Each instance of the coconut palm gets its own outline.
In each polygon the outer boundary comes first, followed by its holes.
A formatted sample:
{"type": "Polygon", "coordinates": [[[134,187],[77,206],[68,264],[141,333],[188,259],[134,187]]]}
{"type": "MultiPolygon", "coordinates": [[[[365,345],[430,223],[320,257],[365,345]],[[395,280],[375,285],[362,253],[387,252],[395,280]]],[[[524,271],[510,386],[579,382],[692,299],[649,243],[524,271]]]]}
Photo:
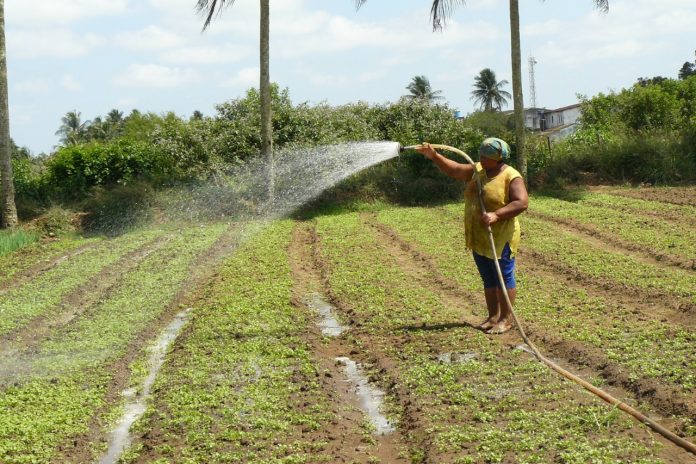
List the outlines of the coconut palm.
{"type": "Polygon", "coordinates": [[[428,103],[433,103],[444,98],[441,94],[441,90],[433,90],[431,85],[427,77],[423,75],[413,77],[406,89],[409,90],[410,94],[405,96],[406,98],[420,100],[424,101],[428,103]]]}
{"type": "Polygon", "coordinates": [[[18,221],[14,196],[14,188],[11,155],[11,148],[9,124],[9,116],[8,95],[5,32],[4,9],[4,0],[0,0],[0,176],[2,179],[2,207],[0,227],[5,228],[11,228],[17,226],[18,221]]]}
{"type": "MultiPolygon", "coordinates": [[[[518,169],[525,178],[527,177],[527,166],[526,155],[524,151],[524,112],[522,91],[520,38],[519,23],[519,5],[518,0],[509,0],[509,7],[511,34],[511,57],[513,88],[513,93],[516,133],[515,138],[518,163],[518,169]]],[[[465,0],[432,0],[431,13],[433,28],[440,29],[444,26],[446,20],[452,13],[456,6],[465,4],[465,0]]],[[[609,10],[609,0],[593,0],[596,7],[605,12],[609,10]]],[[[367,0],[355,0],[356,7],[360,8],[367,0]]]]}
{"type": "Polygon", "coordinates": [[[66,146],[74,145],[83,140],[90,122],[88,121],[82,122],[81,117],[81,113],[75,110],[67,113],[61,119],[61,125],[55,134],[61,136],[60,142],[66,146]]]}
{"type": "MultiPolygon", "coordinates": [[[[274,165],[272,145],[272,124],[269,61],[269,11],[269,0],[260,0],[260,82],[261,126],[262,157],[268,161],[268,197],[272,202],[274,195],[274,165]]],[[[214,16],[219,15],[224,7],[233,5],[235,0],[197,0],[196,9],[205,16],[204,30],[210,25],[214,16]]]]}
{"type": "Polygon", "coordinates": [[[509,93],[501,88],[509,83],[507,80],[497,81],[495,72],[488,68],[486,68],[480,71],[479,75],[475,77],[474,89],[471,93],[472,95],[471,99],[480,105],[481,109],[485,111],[501,110],[503,106],[507,106],[508,100],[513,96],[509,93]]]}

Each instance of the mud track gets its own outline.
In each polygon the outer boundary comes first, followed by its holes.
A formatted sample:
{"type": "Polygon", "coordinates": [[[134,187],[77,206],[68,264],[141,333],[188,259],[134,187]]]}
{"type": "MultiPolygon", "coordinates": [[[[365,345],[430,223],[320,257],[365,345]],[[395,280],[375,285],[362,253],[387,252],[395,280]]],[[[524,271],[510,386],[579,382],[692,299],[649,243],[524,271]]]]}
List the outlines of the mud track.
{"type": "MultiPolygon", "coordinates": [[[[327,341],[315,326],[304,336],[312,348],[314,359],[320,370],[326,373],[321,379],[322,388],[332,400],[334,417],[338,418],[331,426],[318,431],[313,441],[328,441],[327,453],[334,457],[332,462],[369,463],[373,457],[384,463],[407,463],[406,459],[399,457],[400,449],[405,448],[404,439],[397,431],[391,434],[374,437],[374,444],[365,441],[365,437],[358,432],[365,416],[360,410],[358,398],[352,388],[346,380],[345,375],[334,359],[343,356],[359,357],[360,352],[357,346],[346,336],[334,337],[327,341]]],[[[311,223],[298,222],[294,229],[291,243],[288,251],[294,283],[292,303],[300,310],[308,311],[304,298],[309,294],[315,292],[322,293],[326,290],[316,264],[316,234],[311,223]]]]}
{"type": "MultiPolygon", "coordinates": [[[[635,379],[627,372],[606,357],[603,351],[580,343],[566,340],[529,321],[521,321],[532,341],[540,341],[542,352],[549,353],[552,358],[561,358],[559,364],[585,377],[593,376],[604,378],[611,387],[610,392],[614,397],[632,400],[634,405],[639,402],[647,403],[654,408],[658,414],[664,417],[676,415],[686,419],[686,424],[682,421],[662,421],[669,427],[675,428],[680,432],[684,432],[684,426],[696,424],[696,398],[685,396],[682,390],[662,384],[652,379],[643,378],[635,379]]],[[[414,262],[428,270],[433,278],[429,281],[439,287],[439,292],[445,300],[481,300],[483,309],[483,298],[463,289],[456,283],[441,274],[434,260],[404,240],[387,225],[377,222],[374,217],[368,217],[368,224],[383,235],[385,246],[393,253],[401,253],[410,257],[414,262]]],[[[502,343],[511,347],[518,345],[521,341],[516,331],[512,331],[497,339],[502,343]]],[[[534,263],[531,267],[538,272],[534,263]]]]}
{"type": "MultiPolygon", "coordinates": [[[[62,445],[59,451],[60,457],[56,462],[77,463],[94,462],[93,450],[96,443],[106,443],[109,437],[110,431],[105,429],[111,425],[105,422],[105,418],[114,406],[121,402],[121,394],[129,385],[131,375],[129,367],[158,336],[164,328],[168,326],[181,309],[192,306],[203,297],[215,277],[219,264],[239,246],[237,226],[232,225],[210,248],[199,255],[189,269],[189,275],[161,315],[143,331],[135,336],[123,355],[117,360],[99,369],[111,373],[111,381],[106,387],[104,406],[94,414],[86,433],[62,445]]],[[[185,326],[174,345],[187,333],[185,326]]]]}
{"type": "Polygon", "coordinates": [[[575,233],[580,233],[601,240],[602,242],[610,244],[632,254],[637,254],[644,259],[662,266],[667,265],[696,272],[696,260],[663,253],[653,250],[646,246],[633,243],[621,239],[611,234],[603,232],[596,227],[591,225],[584,224],[574,220],[551,216],[540,212],[526,211],[532,217],[547,222],[564,225],[570,229],[575,233]]]}
{"type": "MultiPolygon", "coordinates": [[[[378,373],[375,379],[387,393],[390,400],[401,410],[400,421],[398,428],[405,442],[407,442],[412,452],[418,450],[422,451],[422,463],[435,462],[430,459],[429,452],[431,439],[424,426],[419,419],[420,407],[405,386],[401,385],[393,372],[395,364],[384,348],[376,344],[374,339],[360,329],[361,324],[355,315],[355,311],[348,302],[342,300],[332,291],[329,281],[331,270],[330,266],[321,256],[321,240],[314,226],[310,231],[311,235],[312,260],[313,265],[318,273],[324,293],[341,314],[348,318],[351,326],[350,335],[351,343],[354,348],[351,354],[365,364],[372,365],[378,373]]],[[[389,342],[398,346],[401,342],[400,338],[408,337],[408,334],[391,336],[389,342]]]]}

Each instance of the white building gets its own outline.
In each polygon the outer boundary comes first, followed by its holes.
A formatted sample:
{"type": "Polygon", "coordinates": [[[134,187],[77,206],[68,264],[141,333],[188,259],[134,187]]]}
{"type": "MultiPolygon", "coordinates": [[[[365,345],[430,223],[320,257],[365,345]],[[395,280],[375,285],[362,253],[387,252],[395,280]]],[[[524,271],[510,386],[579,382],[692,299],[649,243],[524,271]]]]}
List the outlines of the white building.
{"type": "Polygon", "coordinates": [[[581,113],[580,104],[575,104],[556,109],[538,108],[529,108],[525,109],[525,125],[528,129],[540,131],[544,132],[551,131],[566,127],[572,126],[577,124],[581,113]]]}

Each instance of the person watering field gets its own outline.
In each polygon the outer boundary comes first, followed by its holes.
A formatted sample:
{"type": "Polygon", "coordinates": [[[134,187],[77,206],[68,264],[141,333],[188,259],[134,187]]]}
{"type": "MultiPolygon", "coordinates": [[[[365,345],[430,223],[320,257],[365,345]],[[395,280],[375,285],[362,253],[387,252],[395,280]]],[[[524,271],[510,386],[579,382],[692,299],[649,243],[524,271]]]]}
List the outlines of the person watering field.
{"type": "Polygon", "coordinates": [[[513,325],[511,310],[507,303],[500,285],[490,244],[487,226],[491,226],[499,264],[503,275],[505,287],[511,303],[514,304],[516,293],[515,268],[515,257],[520,240],[520,226],[517,217],[528,208],[528,194],[521,173],[505,163],[510,154],[510,148],[506,142],[497,138],[488,138],[482,142],[479,148],[480,161],[474,165],[458,163],[439,154],[430,144],[424,143],[416,150],[436,164],[442,172],[452,178],[468,182],[464,197],[465,201],[465,231],[466,247],[472,251],[474,260],[483,282],[484,292],[488,315],[487,319],[477,327],[489,334],[502,334],[511,329],[513,325]],[[482,213],[478,197],[477,178],[481,181],[483,201],[487,213],[482,213]]]}

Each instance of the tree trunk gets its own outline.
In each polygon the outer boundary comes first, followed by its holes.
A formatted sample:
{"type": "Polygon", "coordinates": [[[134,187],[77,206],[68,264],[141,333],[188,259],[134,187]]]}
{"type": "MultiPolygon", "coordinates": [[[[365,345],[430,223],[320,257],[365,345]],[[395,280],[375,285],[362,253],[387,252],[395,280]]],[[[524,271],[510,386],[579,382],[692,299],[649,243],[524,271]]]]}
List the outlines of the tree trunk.
{"type": "Polygon", "coordinates": [[[14,189],[11,156],[9,121],[8,86],[7,81],[7,68],[5,34],[4,7],[4,0],[0,0],[0,176],[2,180],[2,218],[0,222],[0,227],[5,228],[17,227],[18,221],[14,197],[14,189]]]}
{"type": "Polygon", "coordinates": [[[270,79],[269,62],[269,31],[270,27],[269,12],[269,0],[260,0],[260,81],[261,121],[262,157],[266,160],[268,168],[268,195],[269,201],[273,202],[275,194],[274,163],[272,141],[272,120],[270,79]]]}
{"type": "Polygon", "coordinates": [[[524,143],[525,143],[525,120],[522,87],[521,66],[521,51],[519,21],[519,9],[518,0],[510,0],[511,57],[512,67],[512,76],[514,109],[515,127],[515,139],[517,158],[519,171],[526,181],[527,178],[527,162],[524,143]]]}

